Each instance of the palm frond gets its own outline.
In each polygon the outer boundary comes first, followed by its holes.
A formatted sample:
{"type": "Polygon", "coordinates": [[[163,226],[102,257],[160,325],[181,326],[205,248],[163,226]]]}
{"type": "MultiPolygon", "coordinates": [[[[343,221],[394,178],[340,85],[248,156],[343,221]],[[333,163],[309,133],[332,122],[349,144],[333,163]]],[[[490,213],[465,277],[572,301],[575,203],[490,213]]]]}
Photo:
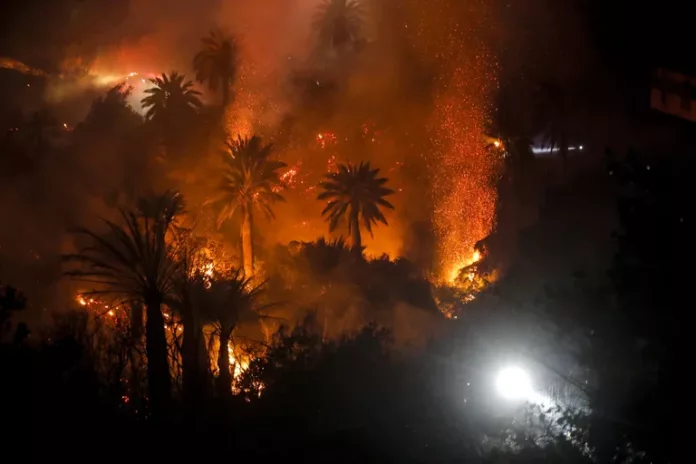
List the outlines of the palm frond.
{"type": "MultiPolygon", "coordinates": [[[[317,200],[329,200],[321,213],[329,223],[329,230],[334,231],[346,214],[357,217],[361,220],[365,229],[372,235],[372,226],[379,222],[387,225],[387,220],[380,208],[394,209],[393,205],[384,198],[396,192],[383,186],[387,183],[387,179],[378,177],[380,169],[372,169],[369,162],[357,165],[349,164],[340,164],[336,172],[329,173],[319,185],[322,190],[317,196],[317,200]]],[[[349,235],[358,232],[352,230],[352,221],[348,221],[349,235]]]]}
{"type": "Polygon", "coordinates": [[[248,209],[257,209],[269,218],[274,218],[272,204],[284,201],[284,197],[278,192],[283,186],[280,176],[279,170],[287,166],[284,162],[270,158],[272,154],[272,145],[264,145],[259,137],[243,138],[239,135],[236,139],[229,140],[225,143],[226,148],[221,154],[224,167],[221,184],[218,190],[217,201],[221,205],[222,209],[218,217],[219,224],[230,218],[237,208],[248,209]]]}
{"type": "Polygon", "coordinates": [[[176,72],[172,72],[149,80],[153,87],[149,88],[144,91],[146,95],[141,101],[141,105],[146,111],[146,118],[150,119],[164,117],[179,117],[190,113],[203,106],[202,102],[199,97],[201,93],[193,88],[193,82],[185,80],[185,76],[176,72]]]}
{"type": "Polygon", "coordinates": [[[173,206],[184,204],[171,192],[167,192],[163,195],[140,200],[148,208],[146,213],[141,210],[131,212],[122,210],[120,224],[104,219],[105,231],[100,233],[87,229],[77,229],[74,233],[88,243],[80,248],[77,253],[65,255],[62,260],[68,267],[64,273],[77,281],[97,286],[90,291],[144,301],[154,297],[162,299],[171,291],[178,264],[175,258],[175,248],[168,243],[165,236],[170,229],[174,216],[181,213],[181,208],[173,206]]]}

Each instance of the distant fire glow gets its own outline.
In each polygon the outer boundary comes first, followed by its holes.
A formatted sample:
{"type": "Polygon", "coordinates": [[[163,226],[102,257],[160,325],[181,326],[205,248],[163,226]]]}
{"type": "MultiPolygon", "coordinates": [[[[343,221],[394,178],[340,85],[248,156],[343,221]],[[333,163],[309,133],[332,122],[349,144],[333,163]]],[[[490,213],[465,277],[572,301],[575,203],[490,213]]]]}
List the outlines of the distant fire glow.
{"type": "Polygon", "coordinates": [[[39,69],[33,68],[17,60],[11,58],[5,57],[0,57],[0,69],[10,69],[24,74],[43,77],[47,74],[44,71],[39,69]]]}

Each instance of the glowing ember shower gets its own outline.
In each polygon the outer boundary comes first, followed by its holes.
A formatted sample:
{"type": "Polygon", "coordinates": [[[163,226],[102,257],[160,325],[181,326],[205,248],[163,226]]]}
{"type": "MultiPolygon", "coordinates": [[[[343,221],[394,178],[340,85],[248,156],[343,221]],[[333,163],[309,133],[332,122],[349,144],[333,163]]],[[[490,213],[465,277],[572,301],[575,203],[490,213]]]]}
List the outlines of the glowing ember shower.
{"type": "Polygon", "coordinates": [[[497,63],[485,44],[484,36],[489,27],[488,1],[484,0],[467,2],[467,10],[463,13],[461,3],[453,0],[438,0],[433,8],[433,16],[425,20],[425,36],[432,39],[425,52],[435,57],[433,65],[440,73],[436,88],[434,108],[428,123],[434,152],[429,162],[439,263],[438,273],[443,280],[451,280],[458,270],[476,261],[474,245],[493,231],[497,198],[495,179],[501,168],[500,160],[485,147],[484,133],[492,112],[493,93],[497,87],[497,63]]]}
{"type": "Polygon", "coordinates": [[[438,253],[440,260],[440,270],[446,277],[455,275],[459,269],[475,262],[474,244],[488,235],[495,225],[495,211],[497,196],[494,180],[500,164],[483,145],[482,136],[488,108],[483,100],[487,95],[485,86],[475,85],[482,77],[470,79],[471,68],[456,70],[449,86],[438,99],[433,119],[436,123],[434,142],[438,150],[437,161],[431,165],[432,173],[432,187],[435,201],[434,220],[438,237],[438,253]]]}

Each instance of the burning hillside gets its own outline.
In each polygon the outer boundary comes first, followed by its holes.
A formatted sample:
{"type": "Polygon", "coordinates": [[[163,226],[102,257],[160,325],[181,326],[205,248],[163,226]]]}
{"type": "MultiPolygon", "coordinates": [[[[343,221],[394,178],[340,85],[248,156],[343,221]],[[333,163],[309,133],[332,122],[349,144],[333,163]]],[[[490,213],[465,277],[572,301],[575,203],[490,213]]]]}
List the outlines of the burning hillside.
{"type": "MultiPolygon", "coordinates": [[[[267,222],[262,215],[255,218],[258,230],[256,247],[270,249],[275,243],[306,242],[327,234],[327,226],[321,216],[321,206],[316,200],[318,183],[341,163],[371,160],[389,180],[395,212],[385,211],[387,225],[365,235],[366,254],[377,257],[385,253],[393,258],[414,255],[404,241],[418,223],[434,224],[434,240],[409,241],[409,247],[428,247],[434,241],[435,262],[423,263],[438,282],[454,283],[460,270],[478,261],[474,245],[494,230],[497,194],[494,182],[501,168],[499,159],[485,149],[484,133],[492,111],[492,96],[496,89],[496,58],[487,50],[487,35],[495,20],[486,1],[469,2],[466,13],[455,0],[440,0],[427,4],[413,0],[405,1],[398,13],[368,1],[360,2],[361,34],[354,46],[337,48],[330,53],[316,54],[318,35],[313,32],[310,19],[318,2],[282,2],[266,0],[264,6],[282,6],[281,10],[246,10],[237,18],[233,7],[224,7],[218,23],[238,43],[237,72],[231,87],[231,104],[225,108],[224,129],[228,137],[259,135],[273,145],[273,157],[288,164],[280,173],[281,185],[275,190],[287,200],[274,210],[274,222],[267,222]],[[264,35],[272,26],[288,34],[277,33],[264,35]]],[[[136,36],[127,36],[103,48],[92,58],[81,58],[77,48],[63,63],[64,72],[55,76],[47,75],[47,101],[61,100],[87,87],[106,89],[123,82],[133,88],[127,103],[140,112],[140,102],[153,77],[177,68],[194,80],[189,49],[194,50],[205,31],[194,27],[177,30],[176,21],[168,12],[166,27],[136,36]],[[186,36],[187,46],[176,48],[190,29],[196,29],[196,36],[186,36]]],[[[197,217],[209,213],[202,203],[214,194],[219,142],[207,142],[188,145],[176,168],[185,176],[169,176],[167,182],[192,200],[189,209],[197,217]]],[[[210,115],[220,105],[220,94],[194,82],[210,115]]],[[[4,60],[3,66],[39,76],[39,72],[14,60],[4,60]]],[[[219,234],[235,248],[238,237],[223,229],[219,234]]],[[[337,228],[335,237],[349,234],[344,223],[337,228]]],[[[142,0],[137,8],[155,7],[142,0]]],[[[260,253],[259,260],[268,260],[267,253],[260,253]]]]}

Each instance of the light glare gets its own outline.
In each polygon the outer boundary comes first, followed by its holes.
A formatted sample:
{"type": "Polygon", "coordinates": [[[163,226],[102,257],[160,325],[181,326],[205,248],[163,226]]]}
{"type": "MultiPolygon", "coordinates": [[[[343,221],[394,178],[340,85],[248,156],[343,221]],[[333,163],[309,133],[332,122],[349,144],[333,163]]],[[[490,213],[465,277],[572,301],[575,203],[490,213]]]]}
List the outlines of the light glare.
{"type": "Polygon", "coordinates": [[[498,375],[496,381],[496,387],[500,395],[507,400],[522,400],[529,399],[533,393],[530,376],[524,370],[518,367],[508,367],[501,370],[498,375]]]}

